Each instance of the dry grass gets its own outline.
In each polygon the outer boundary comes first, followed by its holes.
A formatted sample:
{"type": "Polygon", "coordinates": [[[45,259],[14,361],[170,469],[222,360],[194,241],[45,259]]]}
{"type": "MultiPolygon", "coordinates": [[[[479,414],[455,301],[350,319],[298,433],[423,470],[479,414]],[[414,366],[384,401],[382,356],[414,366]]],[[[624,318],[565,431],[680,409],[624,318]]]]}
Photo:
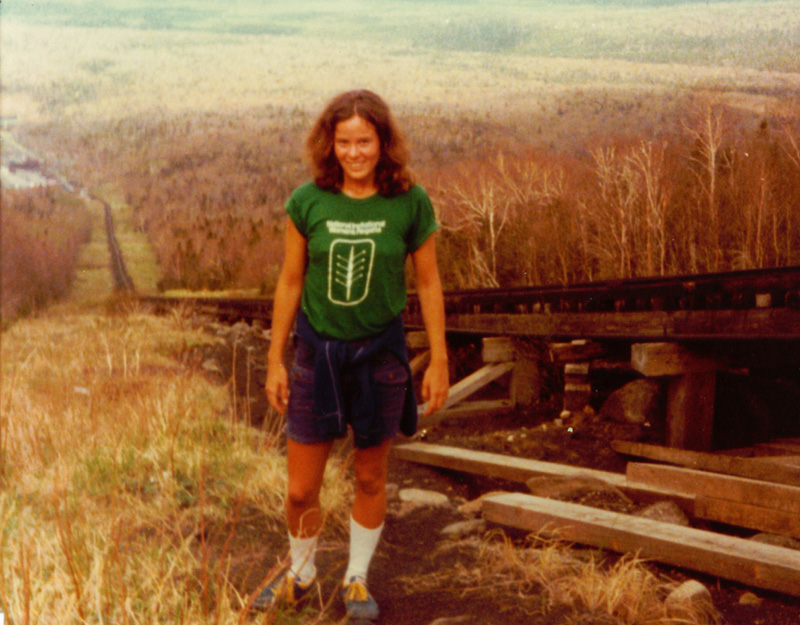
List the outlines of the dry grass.
{"type": "MultiPolygon", "coordinates": [[[[712,606],[701,604],[681,606],[681,613],[669,612],[664,601],[676,583],[653,574],[644,561],[634,556],[624,556],[614,562],[606,562],[599,552],[585,551],[575,552],[568,544],[532,536],[526,544],[515,544],[501,533],[493,532],[482,541],[472,545],[471,565],[458,564],[452,569],[442,570],[417,578],[400,580],[408,589],[429,591],[447,588],[475,599],[505,597],[533,615],[561,615],[564,625],[586,622],[614,625],[710,625],[719,623],[719,617],[712,606]]],[[[464,550],[464,544],[453,544],[441,548],[464,550]]]]}
{"type": "Polygon", "coordinates": [[[0,313],[4,327],[20,316],[40,310],[67,294],[74,279],[81,247],[89,240],[91,233],[90,215],[80,199],[58,189],[42,187],[31,191],[20,191],[2,188],[2,225],[0,232],[2,237],[0,266],[2,302],[0,313]]]}
{"type": "MultiPolygon", "coordinates": [[[[249,622],[238,609],[242,600],[227,579],[227,554],[208,558],[208,532],[217,527],[235,528],[243,505],[260,509],[281,530],[285,464],[273,432],[255,430],[233,419],[227,388],[212,385],[195,369],[196,355],[211,340],[184,317],[157,318],[134,311],[120,315],[62,315],[18,322],[3,335],[0,446],[2,489],[0,496],[0,603],[13,623],[143,623],[147,622],[218,623],[249,622]]],[[[326,506],[336,517],[349,496],[342,474],[344,463],[333,461],[326,489],[326,506]]],[[[262,556],[274,563],[276,553],[262,556]]]]}

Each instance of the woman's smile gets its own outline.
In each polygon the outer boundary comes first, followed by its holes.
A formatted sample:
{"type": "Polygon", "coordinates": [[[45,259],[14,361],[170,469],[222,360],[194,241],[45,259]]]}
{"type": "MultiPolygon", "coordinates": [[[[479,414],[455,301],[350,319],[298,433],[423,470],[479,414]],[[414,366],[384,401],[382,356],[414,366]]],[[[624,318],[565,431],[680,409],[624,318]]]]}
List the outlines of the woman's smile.
{"type": "Polygon", "coordinates": [[[373,124],[356,114],[350,118],[341,122],[336,125],[334,136],[334,152],[343,172],[342,190],[347,194],[354,192],[360,195],[366,192],[373,194],[376,190],[374,182],[376,168],[380,158],[381,149],[379,137],[373,124]]]}

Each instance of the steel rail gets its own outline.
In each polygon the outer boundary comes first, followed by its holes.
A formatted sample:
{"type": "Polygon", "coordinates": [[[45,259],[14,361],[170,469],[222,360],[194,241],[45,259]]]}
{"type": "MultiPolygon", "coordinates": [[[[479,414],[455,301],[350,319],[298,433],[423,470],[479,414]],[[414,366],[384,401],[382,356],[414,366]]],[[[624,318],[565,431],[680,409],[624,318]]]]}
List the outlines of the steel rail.
{"type": "MultiPolygon", "coordinates": [[[[599,281],[578,284],[447,291],[445,295],[446,323],[450,332],[544,336],[552,338],[606,338],[660,340],[800,340],[800,266],[703,274],[599,281]]],[[[270,319],[272,302],[269,298],[143,297],[158,307],[190,302],[199,310],[230,319],[270,319]]],[[[408,327],[423,327],[418,295],[411,291],[404,315],[408,327]]]]}

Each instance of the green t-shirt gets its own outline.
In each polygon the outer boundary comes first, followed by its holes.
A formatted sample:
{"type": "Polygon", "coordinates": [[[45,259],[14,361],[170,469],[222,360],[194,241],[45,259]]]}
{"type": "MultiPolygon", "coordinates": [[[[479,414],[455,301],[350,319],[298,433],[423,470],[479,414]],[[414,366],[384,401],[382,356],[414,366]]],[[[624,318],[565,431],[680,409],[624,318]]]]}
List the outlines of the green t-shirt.
{"type": "Polygon", "coordinates": [[[418,249],[438,227],[430,200],[422,187],[414,186],[407,193],[391,198],[377,194],[366,199],[353,199],[346,195],[322,190],[313,183],[307,183],[295,190],[286,205],[287,213],[299,231],[307,239],[308,261],[301,305],[315,331],[325,339],[356,340],[371,337],[383,331],[406,305],[405,261],[408,254],[418,249]]]}

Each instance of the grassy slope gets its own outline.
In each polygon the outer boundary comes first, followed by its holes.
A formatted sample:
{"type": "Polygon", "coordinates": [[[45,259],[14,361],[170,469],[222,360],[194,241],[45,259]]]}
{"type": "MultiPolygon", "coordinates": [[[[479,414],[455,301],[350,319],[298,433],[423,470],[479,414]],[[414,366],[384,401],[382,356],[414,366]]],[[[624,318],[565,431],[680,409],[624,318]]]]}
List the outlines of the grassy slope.
{"type": "MultiPolygon", "coordinates": [[[[665,90],[698,84],[748,92],[796,90],[797,61],[798,18],[792,2],[714,3],[698,7],[613,7],[607,12],[495,2],[492,17],[476,29],[469,26],[484,9],[476,2],[385,2],[378,11],[363,2],[340,3],[335,14],[327,2],[305,3],[303,13],[286,12],[277,1],[256,12],[254,3],[184,2],[180,12],[156,8],[156,2],[131,3],[121,12],[111,2],[90,4],[74,1],[3,4],[4,112],[20,114],[26,122],[61,120],[78,132],[94,118],[115,119],[148,111],[251,109],[265,102],[314,109],[332,92],[353,84],[370,84],[409,110],[436,113],[459,111],[526,116],[538,106],[555,106],[607,89],[665,90]],[[707,42],[711,26],[721,32],[721,43],[707,42]],[[64,10],[22,15],[24,7],[64,10]]],[[[237,502],[245,500],[275,517],[281,490],[281,463],[268,436],[234,425],[224,389],[210,384],[178,360],[209,340],[186,317],[155,318],[137,311],[119,316],[61,308],[38,319],[22,321],[3,334],[0,448],[3,489],[0,493],[0,602],[7,613],[56,625],[81,621],[81,614],[108,622],[207,622],[199,596],[215,596],[222,622],[238,622],[239,615],[228,608],[229,587],[207,584],[223,564],[202,561],[195,540],[206,518],[233,520],[237,502]]],[[[100,221],[86,250],[78,295],[92,302],[110,286],[100,221]]],[[[144,259],[133,280],[152,282],[152,262],[144,259]]]]}

